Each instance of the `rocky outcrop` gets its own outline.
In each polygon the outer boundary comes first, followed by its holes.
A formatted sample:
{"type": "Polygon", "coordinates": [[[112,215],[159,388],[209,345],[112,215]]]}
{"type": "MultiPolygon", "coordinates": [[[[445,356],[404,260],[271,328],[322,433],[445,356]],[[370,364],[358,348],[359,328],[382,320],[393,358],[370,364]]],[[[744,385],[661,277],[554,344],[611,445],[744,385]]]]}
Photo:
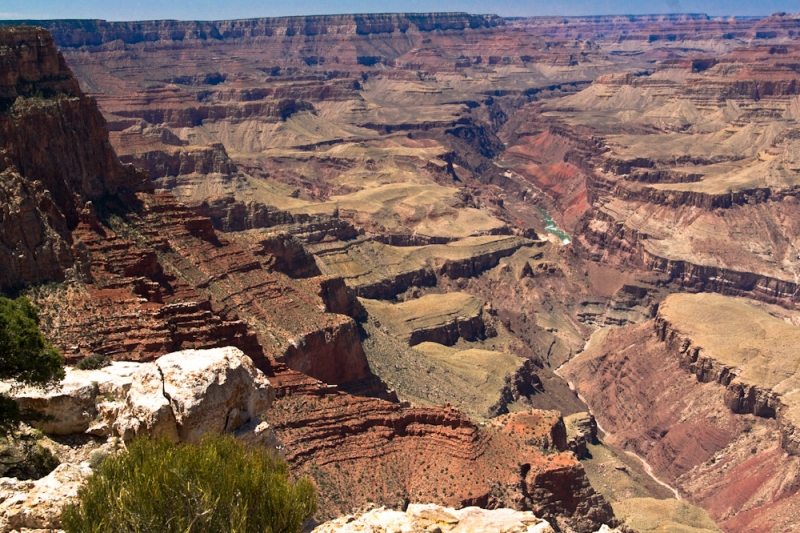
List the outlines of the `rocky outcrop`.
{"type": "Polygon", "coordinates": [[[451,323],[443,324],[439,327],[434,327],[427,329],[420,329],[414,330],[409,339],[409,345],[412,346],[424,342],[433,342],[447,346],[455,344],[460,337],[466,340],[474,340],[485,337],[485,326],[481,317],[477,316],[475,317],[459,317],[451,323]]]}
{"type": "Polygon", "coordinates": [[[553,522],[579,530],[590,531],[607,520],[611,513],[610,506],[600,495],[594,492],[580,465],[577,461],[571,464],[555,468],[541,469],[532,466],[525,476],[525,484],[533,504],[532,509],[535,514],[542,516],[553,522]],[[565,519],[562,515],[568,515],[571,519],[565,519]]]}
{"type": "Polygon", "coordinates": [[[426,265],[420,268],[407,271],[393,273],[388,271],[384,273],[385,277],[377,281],[356,285],[354,290],[358,297],[372,299],[391,299],[402,293],[412,287],[430,287],[436,285],[437,279],[435,273],[431,267],[426,265]]]}
{"type": "Polygon", "coordinates": [[[61,511],[63,506],[74,501],[82,484],[92,473],[88,465],[61,464],[47,476],[35,481],[20,481],[13,478],[0,478],[0,532],[37,531],[48,532],[61,530],[61,511]]]}
{"type": "Polygon", "coordinates": [[[544,520],[539,519],[530,511],[523,512],[505,509],[486,510],[474,507],[469,507],[460,509],[446,508],[433,504],[412,504],[404,511],[391,510],[383,507],[369,511],[358,516],[346,516],[321,524],[314,529],[312,533],[355,532],[376,533],[389,530],[400,530],[412,533],[421,533],[432,528],[454,533],[465,533],[479,531],[501,531],[509,533],[553,533],[552,527],[544,520]]]}
{"type": "Polygon", "coordinates": [[[560,412],[553,410],[528,410],[499,416],[492,419],[492,424],[504,432],[513,435],[517,435],[523,438],[527,444],[532,445],[549,453],[565,452],[568,448],[567,433],[565,424],[560,412]]]}
{"type": "Polygon", "coordinates": [[[50,192],[45,189],[39,181],[32,182],[22,177],[15,168],[8,168],[0,173],[0,203],[4,207],[3,223],[0,227],[0,246],[3,250],[2,271],[0,275],[0,286],[6,288],[14,287],[27,283],[33,283],[64,279],[67,271],[73,266],[74,258],[66,219],[54,201],[50,192]]]}
{"type": "Polygon", "coordinates": [[[347,240],[356,237],[359,233],[352,225],[336,216],[330,216],[318,214],[295,214],[258,202],[239,202],[230,197],[219,197],[204,201],[195,208],[198,213],[210,218],[216,229],[228,232],[264,228],[279,232],[286,232],[292,234],[302,242],[308,244],[339,240],[347,240]]]}
{"type": "Polygon", "coordinates": [[[497,332],[487,327],[483,315],[483,301],[464,293],[450,293],[448,294],[432,294],[397,304],[386,303],[374,300],[360,299],[369,314],[373,316],[393,335],[412,346],[425,342],[432,342],[449,346],[454,344],[460,339],[475,340],[497,332]]]}
{"type": "Polygon", "coordinates": [[[270,258],[268,265],[270,269],[281,272],[293,278],[303,278],[317,276],[321,274],[313,255],[309,253],[299,240],[291,234],[284,232],[279,232],[266,235],[259,239],[253,251],[256,256],[266,255],[270,258]]]}
{"type": "Polygon", "coordinates": [[[614,293],[608,301],[589,300],[581,302],[581,307],[577,314],[578,318],[583,322],[600,326],[622,326],[641,322],[654,318],[658,307],[659,300],[663,298],[666,291],[663,287],[669,282],[669,277],[649,276],[632,283],[624,283],[620,289],[614,293]]]}
{"type": "Polygon", "coordinates": [[[381,505],[406,505],[410,502],[432,502],[453,507],[476,505],[487,508],[508,507],[527,511],[536,506],[543,513],[578,531],[594,531],[603,523],[613,523],[611,508],[589,486],[582,468],[571,453],[558,453],[556,445],[566,446],[566,433],[557,430],[558,413],[532,414],[529,419],[512,418],[506,425],[502,419],[496,422],[498,430],[489,431],[479,426],[451,407],[427,407],[411,408],[370,398],[349,396],[318,383],[309,382],[294,372],[277,371],[274,379],[279,397],[274,408],[269,411],[268,420],[285,446],[286,458],[297,472],[310,474],[322,489],[319,493],[323,516],[335,516],[369,501],[381,505]],[[555,485],[576,489],[568,500],[555,485]],[[375,472],[385,472],[378,483],[363,483],[364,479],[375,479],[375,472]],[[546,441],[551,443],[546,457],[539,447],[546,441]],[[580,500],[588,507],[582,508],[572,505],[580,500]],[[532,432],[543,439],[531,439],[532,432]]]}
{"type": "MultiPolygon", "coordinates": [[[[262,365],[263,349],[259,346],[255,335],[242,320],[222,317],[213,307],[211,301],[196,288],[166,273],[158,255],[172,249],[166,234],[176,238],[182,235],[187,239],[203,242],[197,235],[207,236],[214,233],[209,221],[173,204],[161,204],[157,209],[161,232],[151,227],[135,230],[118,215],[112,218],[118,233],[100,222],[92,204],[82,211],[80,223],[72,234],[82,259],[81,278],[91,283],[37,292],[35,299],[44,316],[43,328],[72,363],[93,353],[126,360],[145,361],[179,349],[237,346],[262,365]],[[62,313],[61,310],[80,307],[81,312],[62,313]]],[[[125,213],[125,208],[112,203],[120,212],[125,213]]]]}
{"type": "MultiPolygon", "coordinates": [[[[251,359],[234,347],[208,350],[190,350],[168,354],[151,363],[112,363],[109,367],[91,371],[69,369],[60,388],[51,390],[26,389],[21,391],[12,391],[12,395],[22,409],[35,409],[49,418],[37,424],[45,433],[59,435],[86,433],[99,436],[116,435],[127,441],[137,435],[167,436],[177,441],[198,442],[207,433],[233,432],[251,421],[254,429],[274,399],[274,390],[264,375],[255,368],[251,359]]],[[[256,432],[263,432],[267,429],[261,426],[256,432]]]]}
{"type": "Polygon", "coordinates": [[[576,454],[577,458],[583,458],[587,456],[588,452],[587,444],[596,444],[599,442],[597,437],[598,425],[593,415],[585,412],[570,415],[564,418],[568,438],[567,447],[576,454]]]}
{"type": "Polygon", "coordinates": [[[66,435],[86,432],[97,421],[98,413],[97,405],[103,397],[119,400],[124,399],[132,383],[132,377],[141,367],[139,363],[117,362],[100,371],[80,371],[68,368],[66,375],[57,388],[47,389],[24,389],[16,391],[8,386],[8,390],[22,409],[32,409],[44,414],[49,418],[38,423],[37,427],[47,434],[66,435]]]}
{"type": "MultiPolygon", "coordinates": [[[[110,138],[122,163],[129,163],[147,172],[158,188],[171,189],[177,185],[175,178],[197,175],[219,174],[229,176],[238,171],[236,164],[232,161],[221,143],[210,143],[205,146],[190,146],[173,134],[171,130],[163,126],[143,128],[132,127],[120,132],[110,132],[110,138]]],[[[191,182],[183,179],[179,183],[191,182]]]]}
{"type": "Polygon", "coordinates": [[[7,77],[18,76],[22,83],[31,83],[35,88],[40,79],[57,78],[62,80],[64,90],[49,92],[42,88],[47,95],[24,96],[15,102],[13,107],[0,115],[0,129],[7,166],[13,167],[28,180],[41,182],[72,228],[77,224],[79,210],[85,201],[99,199],[107,195],[134,190],[146,185],[145,179],[131,168],[121,165],[110,145],[104,120],[94,100],[80,92],[77,82],[66,67],[63,59],[45,30],[30,28],[26,30],[2,28],[0,34],[7,50],[12,50],[8,66],[12,71],[7,77]],[[20,50],[32,50],[36,57],[16,57],[20,50]],[[41,65],[39,73],[31,66],[33,59],[41,65]]]}
{"type": "MultiPolygon", "coordinates": [[[[161,357],[154,363],[161,378],[151,386],[145,384],[153,374],[142,370],[134,376],[134,385],[142,382],[142,390],[160,389],[160,396],[166,398],[175,420],[176,435],[180,441],[197,442],[204,434],[234,431],[247,422],[262,417],[274,399],[274,391],[265,376],[255,368],[251,360],[235,348],[215,350],[178,352],[161,357]]],[[[125,405],[121,410],[115,428],[124,438],[139,433],[141,426],[137,426],[136,406],[149,403],[146,399],[132,395],[136,387],[132,386],[125,405]]]]}
{"type": "MultiPolygon", "coordinates": [[[[532,246],[533,242],[517,237],[510,238],[491,243],[483,247],[478,247],[465,257],[449,259],[442,258],[433,260],[435,272],[441,276],[446,276],[452,279],[478,276],[483,272],[495,267],[503,257],[508,257],[524,246],[532,246]]],[[[455,248],[461,243],[451,243],[450,248],[455,248]]]]}
{"type": "Polygon", "coordinates": [[[526,359],[520,367],[512,374],[505,377],[505,384],[500,393],[500,397],[494,405],[488,410],[488,417],[494,417],[508,413],[508,405],[517,401],[521,398],[528,397],[543,391],[543,385],[537,373],[539,369],[532,360],[526,359]]]}
{"type": "Polygon", "coordinates": [[[351,289],[347,287],[343,279],[339,277],[325,276],[320,283],[320,290],[318,294],[324,303],[326,312],[346,315],[356,319],[366,318],[366,311],[351,289]]]}
{"type": "Polygon", "coordinates": [[[56,48],[51,34],[33,26],[19,26],[2,30],[0,34],[0,96],[4,106],[10,105],[18,96],[50,96],[58,94],[77,96],[80,91],[77,80],[73,77],[62,55],[56,48]]]}
{"type": "Polygon", "coordinates": [[[351,320],[346,320],[321,330],[317,330],[308,334],[289,339],[289,344],[283,357],[287,365],[292,369],[333,385],[339,385],[346,390],[350,382],[358,382],[372,375],[360,341],[356,324],[351,320]]]}
{"type": "Polygon", "coordinates": [[[83,95],[48,32],[34,27],[0,28],[0,42],[3,55],[0,68],[0,135],[4,142],[0,152],[0,170],[4,177],[0,195],[5,215],[0,236],[0,245],[5,249],[0,288],[8,289],[22,285],[63,279],[77,258],[69,230],[74,229],[85,202],[109,195],[129,192],[147,187],[146,178],[130,167],[122,166],[110,146],[102,117],[94,100],[83,95]]]}
{"type": "Polygon", "coordinates": [[[800,462],[795,454],[796,412],[793,399],[795,364],[793,336],[797,327],[757,309],[746,301],[712,294],[672,295],[660,306],[659,315],[654,321],[598,333],[584,352],[561,369],[595,413],[605,432],[604,441],[620,445],[645,459],[658,477],[676,487],[683,497],[707,510],[725,531],[738,531],[770,521],[769,531],[778,531],[794,523],[797,516],[784,510],[798,500],[796,480],[800,478],[800,462]],[[730,510],[731,497],[737,499],[736,513],[730,510]]]}

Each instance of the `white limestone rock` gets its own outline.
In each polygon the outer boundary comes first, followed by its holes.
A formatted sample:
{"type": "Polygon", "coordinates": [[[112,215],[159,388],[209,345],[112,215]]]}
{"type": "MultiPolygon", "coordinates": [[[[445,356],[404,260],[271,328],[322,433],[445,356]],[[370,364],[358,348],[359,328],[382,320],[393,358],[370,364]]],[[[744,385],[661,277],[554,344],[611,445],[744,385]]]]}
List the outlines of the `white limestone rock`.
{"type": "Polygon", "coordinates": [[[48,415],[50,419],[33,424],[47,434],[64,435],[85,432],[94,422],[98,415],[96,407],[99,398],[124,398],[127,390],[130,386],[132,373],[141,365],[136,363],[116,362],[109,366],[98,370],[84,371],[68,367],[64,380],[57,386],[45,389],[30,387],[9,390],[22,409],[33,409],[48,415]]]}
{"type": "Polygon", "coordinates": [[[11,478],[0,478],[0,533],[30,529],[35,530],[56,530],[61,528],[61,511],[64,505],[71,502],[76,498],[78,489],[86,478],[92,473],[88,465],[61,464],[47,476],[35,481],[21,481],[11,478]]]}
{"type": "Polygon", "coordinates": [[[314,529],[312,533],[430,533],[438,531],[445,533],[553,533],[553,529],[547,521],[538,518],[528,511],[517,511],[510,509],[500,509],[488,510],[475,507],[467,507],[459,510],[443,507],[433,504],[411,504],[405,513],[380,507],[356,517],[350,516],[341,517],[323,524],[314,529]]]}
{"type": "Polygon", "coordinates": [[[45,433],[62,435],[86,432],[98,436],[116,435],[126,440],[143,433],[155,436],[167,436],[176,441],[199,441],[204,434],[234,431],[250,422],[256,440],[271,442],[275,438],[260,425],[261,417],[274,399],[274,390],[264,374],[255,367],[251,359],[234,347],[203,350],[187,350],[168,354],[151,363],[116,362],[105,368],[89,371],[69,369],[65,378],[58,388],[45,390],[32,388],[8,390],[23,408],[32,408],[51,416],[52,420],[37,424],[45,433]]]}
{"type": "Polygon", "coordinates": [[[177,442],[179,438],[177,425],[170,401],[164,394],[164,385],[161,372],[156,363],[145,363],[132,375],[132,382],[123,403],[109,402],[101,407],[104,417],[114,433],[125,440],[129,440],[138,434],[146,434],[157,437],[166,436],[177,442]]]}
{"type": "MultiPolygon", "coordinates": [[[[548,522],[538,518],[528,511],[517,511],[505,508],[489,510],[476,507],[468,507],[460,509],[447,508],[434,504],[411,504],[405,512],[380,507],[356,516],[351,515],[340,517],[317,526],[311,533],[543,533],[553,533],[554,531],[548,522]]],[[[619,529],[611,529],[604,524],[597,533],[620,533],[619,529]]]]}
{"type": "Polygon", "coordinates": [[[189,350],[165,355],[156,361],[163,377],[163,395],[168,399],[174,415],[180,440],[191,442],[199,441],[205,433],[219,433],[235,430],[252,419],[260,418],[274,400],[274,391],[267,379],[254,365],[251,359],[236,348],[229,347],[207,350],[189,350]]]}

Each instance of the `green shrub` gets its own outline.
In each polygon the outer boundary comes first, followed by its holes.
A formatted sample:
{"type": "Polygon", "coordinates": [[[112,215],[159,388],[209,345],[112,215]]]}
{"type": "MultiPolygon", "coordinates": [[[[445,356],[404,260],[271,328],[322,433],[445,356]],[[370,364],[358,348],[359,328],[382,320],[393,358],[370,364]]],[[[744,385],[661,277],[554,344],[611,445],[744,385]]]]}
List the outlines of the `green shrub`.
{"type": "Polygon", "coordinates": [[[209,436],[199,444],[174,444],[168,440],[139,439],[131,443],[126,452],[107,458],[80,490],[76,504],[65,507],[62,520],[66,533],[216,533],[220,532],[243,533],[257,532],[278,533],[297,533],[302,525],[316,510],[316,494],[312,482],[306,477],[290,483],[288,465],[263,448],[247,448],[229,436],[209,436]]]}
{"type": "Polygon", "coordinates": [[[94,353],[85,357],[76,363],[75,367],[80,370],[96,370],[111,365],[111,356],[94,353]]]}
{"type": "Polygon", "coordinates": [[[53,455],[51,451],[37,442],[37,436],[26,434],[10,440],[0,446],[0,477],[12,477],[22,480],[33,480],[42,478],[54,470],[59,464],[59,460],[53,455]]]}
{"type": "MultiPolygon", "coordinates": [[[[39,330],[39,315],[27,298],[21,297],[12,300],[4,297],[0,297],[0,380],[14,380],[27,385],[51,385],[61,380],[64,375],[64,359],[58,352],[43,336],[39,330]]],[[[5,395],[0,395],[0,435],[5,435],[14,431],[26,414],[21,412],[14,401],[5,395]]]]}

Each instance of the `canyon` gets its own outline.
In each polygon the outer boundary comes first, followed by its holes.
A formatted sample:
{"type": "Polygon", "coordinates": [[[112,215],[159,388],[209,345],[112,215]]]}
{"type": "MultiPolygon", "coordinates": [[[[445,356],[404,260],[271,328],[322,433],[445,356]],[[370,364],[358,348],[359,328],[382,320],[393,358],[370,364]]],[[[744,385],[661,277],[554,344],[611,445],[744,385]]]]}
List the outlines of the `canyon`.
{"type": "MultiPolygon", "coordinates": [[[[321,521],[349,514],[384,521],[365,505],[392,507],[385,520],[417,520],[423,503],[455,529],[469,507],[510,508],[536,515],[508,515],[518,529],[592,532],[607,526],[639,531],[785,531],[797,526],[800,436],[796,399],[800,247],[800,16],[781,13],[759,19],[689,15],[509,18],[458,13],[319,16],[203,22],[7,21],[0,24],[1,291],[28,296],[40,311],[42,331],[72,366],[93,356],[120,365],[178,365],[187,354],[232,350],[251,361],[250,376],[269,391],[241,420],[260,414],[295,475],[309,475],[318,487],[321,521]]],[[[111,418],[84,438],[131,437],[111,418]]],[[[233,430],[226,420],[202,423],[212,431],[233,430]]],[[[83,421],[68,432],[87,435],[83,421]]],[[[97,417],[93,399],[83,410],[97,417]]]]}

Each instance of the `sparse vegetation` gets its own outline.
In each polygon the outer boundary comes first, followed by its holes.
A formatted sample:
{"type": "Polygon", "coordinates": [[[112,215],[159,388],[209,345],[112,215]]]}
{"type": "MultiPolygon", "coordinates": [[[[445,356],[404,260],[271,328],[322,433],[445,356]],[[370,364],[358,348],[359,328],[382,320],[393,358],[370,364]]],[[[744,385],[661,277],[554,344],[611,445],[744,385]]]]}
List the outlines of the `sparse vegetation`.
{"type": "Polygon", "coordinates": [[[63,514],[63,525],[66,533],[144,533],[169,532],[192,533],[228,531],[234,533],[264,532],[275,533],[296,533],[317,508],[315,488],[308,478],[290,481],[288,465],[267,450],[259,448],[247,448],[230,436],[209,436],[199,444],[174,444],[168,440],[141,439],[133,442],[125,453],[105,459],[79,493],[77,503],[66,507],[63,514]]]}
{"type": "Polygon", "coordinates": [[[111,356],[94,353],[80,360],[75,366],[78,370],[96,370],[108,366],[111,362],[111,356]]]}
{"type": "MultiPolygon", "coordinates": [[[[51,385],[61,380],[64,375],[64,360],[57,350],[44,337],[39,330],[39,317],[37,311],[26,297],[21,297],[14,299],[0,297],[0,379],[13,380],[25,385],[37,385],[44,386],[51,385]]],[[[6,395],[0,395],[0,434],[8,435],[18,427],[20,421],[33,413],[23,413],[14,401],[6,395]]]]}
{"type": "Polygon", "coordinates": [[[59,461],[48,448],[43,447],[39,441],[40,435],[30,434],[20,435],[13,439],[8,439],[8,444],[0,448],[0,477],[12,477],[23,480],[38,479],[47,475],[59,465],[59,461]]]}

